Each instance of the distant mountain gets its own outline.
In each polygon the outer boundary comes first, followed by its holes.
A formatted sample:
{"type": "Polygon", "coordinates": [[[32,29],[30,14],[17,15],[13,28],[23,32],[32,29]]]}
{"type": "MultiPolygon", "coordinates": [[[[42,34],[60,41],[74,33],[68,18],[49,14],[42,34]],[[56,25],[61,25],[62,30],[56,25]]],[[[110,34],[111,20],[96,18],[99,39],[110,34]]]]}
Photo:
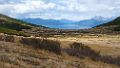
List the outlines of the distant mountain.
{"type": "Polygon", "coordinates": [[[2,14],[0,14],[0,33],[12,34],[16,35],[20,35],[24,36],[22,35],[26,36],[28,35],[21,30],[25,29],[31,29],[35,27],[39,27],[44,28],[44,27],[33,24],[25,22],[21,20],[15,19],[2,14]]]}
{"type": "Polygon", "coordinates": [[[22,19],[22,20],[33,23],[39,25],[48,26],[46,27],[55,28],[64,28],[62,29],[66,28],[70,28],[68,27],[71,26],[74,22],[73,21],[65,20],[59,20],[47,19],[43,19],[37,18],[35,19],[29,18],[25,19],[22,19]]]}
{"type": "Polygon", "coordinates": [[[98,17],[94,17],[94,18],[87,20],[76,21],[64,20],[65,19],[61,20],[56,20],[50,19],[46,19],[34,18],[36,19],[32,18],[22,19],[22,20],[33,23],[39,25],[47,26],[48,27],[53,28],[66,29],[80,29],[89,28],[102,24],[112,20],[112,18],[108,18],[98,17]]]}
{"type": "Polygon", "coordinates": [[[94,18],[87,20],[85,20],[79,21],[77,25],[87,27],[85,28],[90,28],[95,26],[98,25],[105,23],[111,20],[110,18],[97,17],[94,17],[94,18]]]}

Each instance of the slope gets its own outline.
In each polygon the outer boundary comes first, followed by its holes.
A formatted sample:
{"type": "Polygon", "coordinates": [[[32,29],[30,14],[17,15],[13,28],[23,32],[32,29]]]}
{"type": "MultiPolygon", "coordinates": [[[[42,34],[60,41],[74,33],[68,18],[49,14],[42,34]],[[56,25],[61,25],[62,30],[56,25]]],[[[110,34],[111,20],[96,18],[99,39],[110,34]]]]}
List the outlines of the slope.
{"type": "Polygon", "coordinates": [[[2,14],[0,14],[0,32],[3,33],[9,34],[20,35],[25,36],[29,35],[25,33],[21,30],[26,29],[31,29],[35,27],[39,27],[44,28],[46,27],[36,25],[34,24],[28,23],[21,20],[18,20],[7,16],[2,14]]]}
{"type": "Polygon", "coordinates": [[[120,31],[120,17],[119,17],[114,20],[110,22],[103,24],[102,24],[96,27],[109,27],[106,29],[111,29],[113,31],[120,31]]]}

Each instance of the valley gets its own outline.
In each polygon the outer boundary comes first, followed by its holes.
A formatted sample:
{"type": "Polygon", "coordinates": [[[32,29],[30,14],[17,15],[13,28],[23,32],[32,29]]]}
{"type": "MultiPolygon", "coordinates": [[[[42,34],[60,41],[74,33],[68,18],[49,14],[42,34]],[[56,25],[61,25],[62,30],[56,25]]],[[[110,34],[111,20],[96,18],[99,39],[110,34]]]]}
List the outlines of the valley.
{"type": "Polygon", "coordinates": [[[110,22],[108,22],[109,24],[105,25],[107,24],[100,25],[93,28],[87,29],[75,29],[77,30],[71,29],[59,29],[44,27],[46,26],[37,25],[25,22],[20,20],[14,19],[10,17],[2,15],[0,17],[0,67],[3,68],[119,68],[120,66],[120,41],[120,35],[119,26],[118,22],[120,22],[119,18],[116,19],[110,22]]]}
{"type": "Polygon", "coordinates": [[[120,0],[0,0],[0,68],[120,68],[120,0]]]}

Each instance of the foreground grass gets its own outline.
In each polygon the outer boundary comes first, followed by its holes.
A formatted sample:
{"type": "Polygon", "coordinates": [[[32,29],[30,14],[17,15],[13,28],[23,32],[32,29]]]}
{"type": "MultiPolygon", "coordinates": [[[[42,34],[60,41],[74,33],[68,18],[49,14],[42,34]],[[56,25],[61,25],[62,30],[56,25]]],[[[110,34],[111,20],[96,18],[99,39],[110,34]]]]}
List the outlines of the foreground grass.
{"type": "Polygon", "coordinates": [[[45,39],[31,38],[21,37],[20,36],[19,41],[16,37],[8,35],[5,35],[5,37],[2,36],[0,43],[0,53],[1,51],[0,58],[0,67],[7,68],[11,67],[14,68],[20,68],[18,67],[27,68],[31,67],[33,68],[37,68],[35,67],[42,68],[40,67],[47,68],[47,67],[54,68],[101,68],[99,67],[106,68],[117,68],[117,64],[113,64],[118,62],[116,58],[113,58],[109,56],[102,56],[96,51],[85,45],[81,43],[72,43],[69,48],[66,48],[66,50],[62,48],[59,41],[57,41],[45,39]],[[112,64],[111,61],[114,61],[112,64]],[[18,40],[18,42],[15,41],[18,40]],[[10,40],[12,39],[13,41],[10,40]]]}
{"type": "Polygon", "coordinates": [[[69,60],[64,58],[65,57],[56,54],[52,52],[48,52],[47,50],[36,49],[30,46],[25,46],[25,45],[7,42],[0,41],[0,53],[1,51],[0,58],[0,68],[49,68],[47,67],[52,68],[70,68],[79,67],[81,68],[81,66],[85,68],[84,63],[80,62],[81,61],[76,62],[71,60],[69,56],[68,59],[69,57],[69,60]],[[78,63],[80,64],[77,64],[78,63]]]}

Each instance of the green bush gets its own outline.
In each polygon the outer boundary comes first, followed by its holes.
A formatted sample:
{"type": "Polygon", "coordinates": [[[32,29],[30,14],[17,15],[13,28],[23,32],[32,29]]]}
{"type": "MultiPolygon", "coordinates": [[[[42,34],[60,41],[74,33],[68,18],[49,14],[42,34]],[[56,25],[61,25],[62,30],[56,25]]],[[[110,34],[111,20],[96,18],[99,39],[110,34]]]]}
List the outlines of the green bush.
{"type": "Polygon", "coordinates": [[[21,31],[18,31],[10,29],[0,27],[0,33],[5,33],[6,34],[13,35],[22,36],[29,37],[30,35],[25,33],[21,31]]]}
{"type": "Polygon", "coordinates": [[[115,28],[114,27],[114,31],[120,31],[120,26],[119,26],[115,28]]]}

